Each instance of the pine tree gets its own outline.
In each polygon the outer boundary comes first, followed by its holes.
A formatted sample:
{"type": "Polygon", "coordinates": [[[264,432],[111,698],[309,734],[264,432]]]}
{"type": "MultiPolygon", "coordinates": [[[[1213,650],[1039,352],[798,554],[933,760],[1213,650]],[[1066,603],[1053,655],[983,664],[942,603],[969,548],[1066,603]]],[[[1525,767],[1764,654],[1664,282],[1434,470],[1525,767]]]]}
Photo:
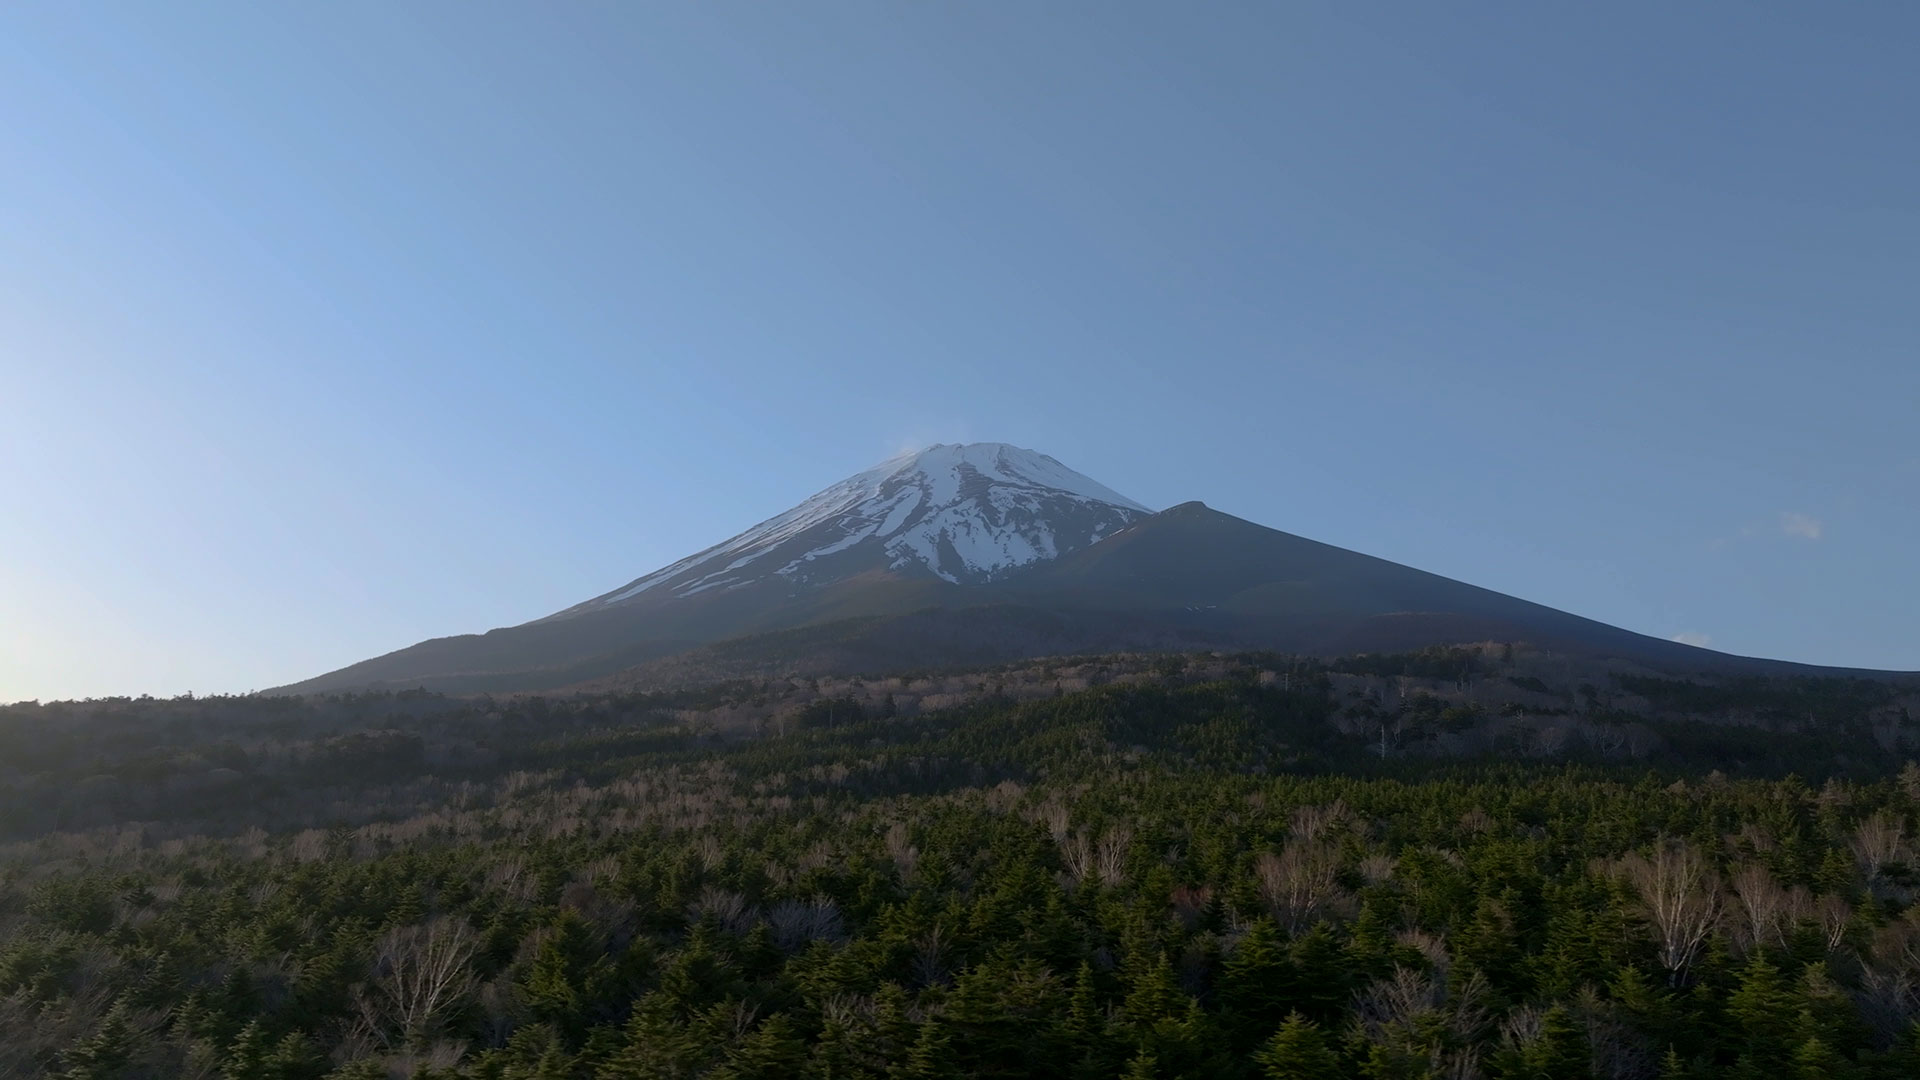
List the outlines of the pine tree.
{"type": "Polygon", "coordinates": [[[1528,1064],[1542,1080],[1579,1080],[1590,1075],[1590,1053],[1584,1036],[1565,1006],[1556,1004],[1543,1015],[1540,1037],[1527,1054],[1528,1064]]]}
{"type": "Polygon", "coordinates": [[[1270,919],[1261,918],[1239,940],[1223,962],[1217,991],[1236,1050],[1250,1049],[1269,1035],[1273,1017],[1284,1015],[1298,1007],[1294,967],[1281,940],[1278,928],[1270,919]]]}
{"type": "Polygon", "coordinates": [[[1079,1080],[1104,1080],[1113,1074],[1107,1051],[1106,1018],[1098,1002],[1091,964],[1083,961],[1078,970],[1070,996],[1066,1023],[1068,1043],[1074,1056],[1071,1074],[1079,1080]]]}
{"type": "Polygon", "coordinates": [[[1162,951],[1151,964],[1143,965],[1134,979],[1122,1007],[1128,1022],[1138,1028],[1149,1028],[1157,1021],[1175,1015],[1183,996],[1177,987],[1169,957],[1162,951]]]}
{"type": "Polygon", "coordinates": [[[246,1024],[229,1046],[222,1074],[224,1080],[266,1080],[265,1062],[271,1046],[270,1039],[260,1021],[256,1019],[246,1024]]]}
{"type": "Polygon", "coordinates": [[[921,1024],[917,1036],[902,1065],[893,1072],[897,1080],[944,1080],[952,1075],[949,1065],[949,1038],[936,1018],[930,1018],[921,1024]]]}
{"type": "Polygon", "coordinates": [[[796,1034],[790,1020],[784,1014],[776,1014],[757,1026],[728,1051],[724,1063],[711,1074],[714,1080],[786,1080],[799,1074],[807,1055],[807,1047],[796,1034]]]}
{"type": "Polygon", "coordinates": [[[1762,1076],[1777,1075],[1787,1064],[1789,1038],[1792,1033],[1794,1015],[1791,998],[1778,972],[1757,949],[1741,971],[1739,984],[1727,999],[1727,1015],[1739,1035],[1736,1074],[1762,1076]]]}
{"type": "MultiPolygon", "coordinates": [[[[708,1050],[695,1027],[684,1021],[673,1003],[657,991],[642,998],[625,1028],[625,1044],[611,1056],[601,1074],[609,1080],[663,1080],[689,1075],[708,1058],[708,1050]]],[[[560,1040],[550,1025],[539,1025],[551,1040],[541,1050],[556,1049],[560,1040]]],[[[531,1026],[516,1033],[514,1042],[536,1030],[531,1026]]]]}
{"type": "Polygon", "coordinates": [[[614,980],[614,969],[591,926],[573,909],[562,910],[550,933],[542,941],[519,987],[535,1017],[553,1024],[571,1038],[578,1039],[595,1020],[597,1008],[608,993],[614,980]]]}
{"type": "Polygon", "coordinates": [[[1816,1037],[1810,1037],[1801,1043],[1793,1055],[1791,1077],[1795,1080],[1845,1080],[1856,1073],[1847,1060],[1835,1050],[1816,1037]]]}
{"type": "Polygon", "coordinates": [[[1310,1019],[1323,1024],[1336,1022],[1344,1016],[1353,984],[1344,953],[1331,927],[1322,922],[1294,941],[1290,953],[1298,988],[1298,1009],[1310,1019]]]}
{"type": "Polygon", "coordinates": [[[1341,1080],[1342,1074],[1338,1057],[1327,1045],[1318,1026],[1295,1010],[1254,1058],[1264,1069],[1262,1075],[1268,1080],[1341,1080]]]}
{"type": "Polygon", "coordinates": [[[131,1059],[134,1049],[134,1039],[126,1018],[126,1009],[122,1003],[117,1002],[103,1017],[94,1033],[77,1042],[61,1057],[66,1070],[60,1075],[66,1080],[106,1080],[118,1076],[131,1059]]]}
{"type": "Polygon", "coordinates": [[[1481,972],[1497,986],[1510,986],[1521,956],[1512,919],[1505,905],[1493,896],[1481,895],[1467,924],[1453,935],[1454,951],[1460,960],[1481,972]]]}
{"type": "Polygon", "coordinates": [[[1155,1056],[1148,1050],[1142,1047],[1129,1062],[1121,1080],[1159,1080],[1161,1075],[1155,1056]]]}

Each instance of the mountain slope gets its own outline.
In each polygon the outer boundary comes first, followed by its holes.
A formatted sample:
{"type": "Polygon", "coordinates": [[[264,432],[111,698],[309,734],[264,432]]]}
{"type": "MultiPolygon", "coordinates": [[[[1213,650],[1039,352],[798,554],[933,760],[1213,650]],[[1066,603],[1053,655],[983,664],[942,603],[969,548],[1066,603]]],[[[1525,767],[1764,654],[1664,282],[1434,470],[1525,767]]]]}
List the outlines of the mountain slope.
{"type": "Polygon", "coordinates": [[[1448,642],[1497,639],[1526,640],[1592,654],[1617,654],[1639,660],[1696,661],[1719,654],[1641,635],[1445,577],[1254,524],[1196,503],[1178,505],[1112,537],[1108,542],[1064,558],[1021,579],[1014,590],[1045,606],[1132,610],[1183,610],[1210,616],[1269,647],[1316,653],[1398,650],[1448,642]]]}
{"type": "Polygon", "coordinates": [[[580,684],[586,690],[690,685],[730,678],[759,678],[790,672],[873,675],[911,670],[997,664],[1038,656],[1122,652],[1260,649],[1327,656],[1366,652],[1402,652],[1439,644],[1490,641],[1524,642],[1571,656],[1677,671],[1810,671],[1798,665],[1734,657],[1638,634],[1430,573],[1271,529],[1189,502],[1142,520],[1106,540],[986,588],[941,594],[920,610],[800,624],[772,632],[744,635],[639,662],[634,667],[580,684]]]}
{"type": "Polygon", "coordinates": [[[421,643],[278,690],[291,693],[420,686],[446,690],[527,690],[571,684],[707,642],[846,617],[891,614],[965,602],[975,588],[1008,579],[1026,568],[1071,554],[1151,515],[1150,510],[1043,454],[999,443],[936,446],[903,454],[819,492],[792,509],[721,543],[583,603],[526,624],[421,643]]]}
{"type": "Polygon", "coordinates": [[[449,692],[510,692],[798,672],[864,672],[988,663],[1062,653],[1248,648],[1323,655],[1410,650],[1436,644],[1500,640],[1675,670],[1818,670],[1795,665],[1733,657],[1635,633],[1426,572],[1285,533],[1188,502],[1156,514],[1041,454],[1000,444],[936,447],[899,457],[824,490],[781,516],[592,600],[524,625],[422,643],[279,690],[290,693],[419,686],[449,692]]]}

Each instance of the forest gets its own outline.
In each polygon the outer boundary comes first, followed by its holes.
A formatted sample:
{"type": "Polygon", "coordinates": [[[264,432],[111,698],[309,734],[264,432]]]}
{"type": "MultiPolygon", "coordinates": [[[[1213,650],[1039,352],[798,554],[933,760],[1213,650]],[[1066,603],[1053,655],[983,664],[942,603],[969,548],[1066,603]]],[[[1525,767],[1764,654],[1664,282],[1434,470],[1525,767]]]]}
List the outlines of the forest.
{"type": "Polygon", "coordinates": [[[0,706],[0,1076],[252,1080],[754,1078],[865,1080],[983,1077],[1579,1080],[1738,1077],[1874,1080],[1920,1076],[1920,771],[1910,735],[1915,687],[1860,679],[1694,679],[1589,670],[1493,647],[1325,662],[1262,655],[1086,658],[972,672],[729,683],[673,693],[462,699],[413,694],[112,700],[0,706]]]}

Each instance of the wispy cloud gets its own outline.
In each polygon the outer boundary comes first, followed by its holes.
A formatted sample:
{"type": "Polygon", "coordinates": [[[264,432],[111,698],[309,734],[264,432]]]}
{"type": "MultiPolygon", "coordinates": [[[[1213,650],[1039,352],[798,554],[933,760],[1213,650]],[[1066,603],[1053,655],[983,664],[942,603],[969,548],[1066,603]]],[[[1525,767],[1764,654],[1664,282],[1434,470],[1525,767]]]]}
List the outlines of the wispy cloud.
{"type": "Polygon", "coordinates": [[[1804,513],[1790,511],[1779,514],[1779,525],[1781,532],[1788,536],[1816,541],[1822,538],[1824,527],[1820,520],[1804,513]]]}
{"type": "MultiPolygon", "coordinates": [[[[962,443],[972,441],[971,425],[965,421],[945,420],[924,420],[910,424],[892,440],[894,456],[924,449],[934,444],[955,442],[962,443]]],[[[988,435],[989,439],[1002,438],[1002,435],[988,435]]]]}
{"type": "Polygon", "coordinates": [[[1771,524],[1746,524],[1731,534],[1712,538],[1706,542],[1706,549],[1713,551],[1722,551],[1736,545],[1768,537],[1784,537],[1794,540],[1817,541],[1823,539],[1825,526],[1823,521],[1809,514],[1796,511],[1781,511],[1771,524]]]}
{"type": "Polygon", "coordinates": [[[1711,635],[1704,633],[1692,631],[1685,631],[1674,635],[1670,640],[1683,644],[1703,648],[1710,647],[1712,640],[1711,635]]]}

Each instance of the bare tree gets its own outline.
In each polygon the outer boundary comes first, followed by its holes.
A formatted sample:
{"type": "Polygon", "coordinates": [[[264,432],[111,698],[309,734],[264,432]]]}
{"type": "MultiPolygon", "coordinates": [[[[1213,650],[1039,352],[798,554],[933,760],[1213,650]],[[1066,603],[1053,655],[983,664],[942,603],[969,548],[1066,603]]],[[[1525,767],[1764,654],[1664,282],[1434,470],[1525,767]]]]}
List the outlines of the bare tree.
{"type": "Polygon", "coordinates": [[[1095,854],[1097,875],[1102,884],[1109,887],[1115,887],[1124,881],[1125,861],[1132,839],[1132,830],[1124,826],[1112,826],[1101,836],[1095,854]]]}
{"type": "Polygon", "coordinates": [[[1738,936],[1743,944],[1750,946],[1784,945],[1793,905],[1793,896],[1776,882],[1764,865],[1748,862],[1732,873],[1730,880],[1736,902],[1732,907],[1739,917],[1738,936]]]}
{"type": "Polygon", "coordinates": [[[1277,919],[1291,932],[1296,933],[1329,909],[1341,894],[1338,878],[1340,865],[1337,851],[1329,844],[1297,839],[1287,842],[1279,854],[1261,853],[1255,861],[1259,892],[1277,919]]]}
{"type": "Polygon", "coordinates": [[[1619,862],[1620,872],[1641,897],[1644,913],[1655,933],[1660,960],[1673,985],[1682,985],[1717,923],[1721,908],[1719,877],[1707,857],[1692,845],[1677,841],[1657,843],[1651,856],[1631,853],[1619,862]]]}
{"type": "Polygon", "coordinates": [[[1361,876],[1369,885],[1377,885],[1392,878],[1397,867],[1397,858],[1381,853],[1374,853],[1363,857],[1357,867],[1361,876]]]}
{"type": "Polygon", "coordinates": [[[1895,816],[1882,809],[1859,823],[1850,839],[1849,845],[1861,870],[1870,878],[1879,873],[1882,867],[1889,863],[1907,861],[1908,855],[1903,823],[1895,816]]]}
{"type": "Polygon", "coordinates": [[[1875,967],[1868,967],[1862,972],[1860,988],[1853,996],[1862,1018],[1873,1035],[1876,1048],[1884,1050],[1892,1046],[1912,1028],[1916,1014],[1920,1014],[1920,989],[1906,972],[1888,972],[1875,967]]]}
{"type": "Polygon", "coordinates": [[[1829,953],[1838,952],[1845,943],[1846,934],[1852,924],[1853,910],[1839,895],[1828,894],[1819,897],[1814,906],[1814,914],[1821,927],[1829,953]]]}
{"type": "Polygon", "coordinates": [[[1596,1080],[1654,1080],[1660,1070],[1650,1043],[1619,1018],[1616,1005],[1602,998],[1593,986],[1586,986],[1576,995],[1573,1012],[1583,1026],[1589,1048],[1590,1069],[1596,1080]]]}
{"type": "Polygon", "coordinates": [[[894,822],[888,828],[884,836],[885,850],[894,863],[900,876],[904,879],[910,876],[918,861],[919,853],[916,847],[911,844],[909,828],[902,822],[894,822]]]}
{"type": "Polygon", "coordinates": [[[1920,914],[1910,908],[1905,916],[1879,929],[1873,939],[1872,956],[1877,966],[1891,971],[1920,977],[1920,914]]]}
{"type": "Polygon", "coordinates": [[[825,897],[816,897],[808,901],[786,900],[773,905],[767,912],[767,920],[771,927],[776,944],[785,951],[795,951],[814,940],[838,941],[844,936],[842,915],[834,901],[825,897]]]}
{"type": "Polygon", "coordinates": [[[1329,804],[1307,805],[1297,807],[1290,816],[1290,834],[1296,838],[1309,841],[1318,839],[1347,823],[1352,815],[1343,800],[1337,800],[1329,804]]]}
{"type": "Polygon", "coordinates": [[[743,895],[708,885],[703,887],[698,897],[687,905],[688,923],[697,923],[710,917],[722,928],[732,933],[745,934],[758,921],[755,911],[743,895]]]}
{"type": "Polygon", "coordinates": [[[375,976],[370,991],[360,996],[361,1011],[375,1032],[389,1045],[421,1043],[433,1034],[442,1019],[463,1003],[474,990],[476,980],[470,962],[478,946],[478,936],[462,921],[440,916],[426,923],[394,928],[379,942],[375,958],[375,976]]]}
{"type": "Polygon", "coordinates": [[[1072,832],[1057,835],[1058,846],[1070,887],[1079,887],[1092,873],[1094,864],[1093,845],[1084,832],[1076,830],[1072,832]]]}
{"type": "Polygon", "coordinates": [[[1405,967],[1397,967],[1391,976],[1373,983],[1355,997],[1356,1025],[1360,1036],[1372,1044],[1392,1047],[1409,1056],[1427,1055],[1427,1075],[1468,1080],[1479,1077],[1478,1051],[1472,1046],[1484,1036],[1490,1020],[1485,1004],[1487,985],[1477,973],[1455,984],[1444,969],[1426,975],[1405,967]]]}
{"type": "Polygon", "coordinates": [[[949,973],[946,956],[948,941],[939,925],[935,924],[931,929],[916,939],[912,968],[915,978],[921,986],[943,985],[948,982],[949,973]]]}

